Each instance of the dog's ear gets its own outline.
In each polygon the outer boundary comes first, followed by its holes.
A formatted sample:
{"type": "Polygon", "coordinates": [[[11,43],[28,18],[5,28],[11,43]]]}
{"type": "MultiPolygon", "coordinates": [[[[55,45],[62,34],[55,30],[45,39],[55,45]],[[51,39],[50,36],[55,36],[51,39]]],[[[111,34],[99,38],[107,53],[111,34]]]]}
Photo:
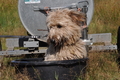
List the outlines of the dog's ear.
{"type": "Polygon", "coordinates": [[[80,23],[85,21],[86,18],[84,13],[73,10],[72,9],[69,13],[69,17],[70,16],[72,21],[79,25],[80,23]]]}

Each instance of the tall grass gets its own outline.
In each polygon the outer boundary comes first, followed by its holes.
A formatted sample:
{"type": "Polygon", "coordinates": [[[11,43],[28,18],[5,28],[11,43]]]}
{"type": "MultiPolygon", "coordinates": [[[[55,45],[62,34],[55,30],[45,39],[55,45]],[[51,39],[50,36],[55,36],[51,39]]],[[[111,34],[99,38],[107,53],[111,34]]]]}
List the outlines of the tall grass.
{"type": "MultiPolygon", "coordinates": [[[[93,18],[90,25],[89,26],[89,32],[90,34],[97,33],[112,33],[112,43],[116,44],[117,30],[118,26],[120,26],[120,7],[120,0],[94,0],[95,4],[95,9],[93,18]]],[[[94,53],[89,53],[89,60],[87,66],[87,70],[85,80],[120,80],[120,73],[118,70],[117,61],[116,63],[117,53],[115,52],[100,52],[102,53],[96,52],[92,52],[94,53]]],[[[22,25],[19,18],[18,13],[17,6],[18,0],[0,0],[0,35],[26,35],[26,31],[22,25]]],[[[14,57],[6,57],[8,58],[4,58],[3,63],[4,61],[3,66],[0,70],[1,73],[2,71],[2,74],[0,78],[0,80],[30,80],[24,75],[20,74],[16,74],[15,71],[14,67],[11,67],[8,62],[15,59],[19,59],[21,57],[12,58],[14,57]]],[[[5,44],[5,39],[1,39],[3,44],[4,42],[5,44]]],[[[5,49],[5,46],[3,46],[3,49],[5,49]]]]}
{"type": "Polygon", "coordinates": [[[0,35],[23,35],[24,33],[23,32],[26,30],[22,29],[22,27],[23,29],[23,27],[19,19],[18,13],[17,6],[18,1],[16,0],[0,0],[0,35]],[[21,31],[22,30],[23,30],[22,33],[21,31]],[[17,33],[16,31],[17,29],[17,33]],[[20,29],[20,32],[19,30],[20,29]]]}
{"type": "Polygon", "coordinates": [[[86,76],[85,80],[120,80],[120,72],[118,70],[118,65],[116,61],[117,57],[117,53],[115,52],[99,52],[101,53],[98,52],[96,53],[89,53],[89,62],[88,63],[86,76]]]}
{"type": "Polygon", "coordinates": [[[119,4],[120,6],[120,0],[94,0],[95,4],[95,9],[93,18],[91,23],[89,27],[89,33],[93,33],[91,34],[96,33],[112,33],[112,41],[115,45],[117,37],[116,33],[118,32],[116,32],[118,28],[119,25],[120,27],[120,21],[119,23],[120,19],[120,9],[119,4]]]}
{"type": "MultiPolygon", "coordinates": [[[[18,0],[0,0],[0,35],[26,35],[26,31],[22,25],[18,15],[18,10],[17,6],[18,4],[18,0]]],[[[3,67],[0,67],[0,71],[1,75],[0,76],[0,80],[20,80],[19,76],[20,78],[21,76],[21,80],[23,77],[20,75],[16,75],[15,70],[14,68],[10,66],[8,62],[15,59],[19,59],[19,57],[15,58],[9,57],[5,58],[3,60],[3,67]]],[[[5,44],[5,38],[1,38],[0,40],[2,44],[2,48],[3,50],[6,49],[5,44]]],[[[25,80],[26,80],[28,79],[24,77],[24,79],[25,80]]]]}
{"type": "Polygon", "coordinates": [[[0,35],[25,35],[25,31],[26,32],[20,21],[18,14],[18,9],[17,4],[18,6],[18,0],[0,0],[0,35]]]}
{"type": "MultiPolygon", "coordinates": [[[[18,9],[17,4],[18,6],[18,0],[0,0],[0,35],[25,35],[26,33],[26,31],[22,25],[18,15],[18,9]]],[[[3,44],[2,48],[5,49],[6,49],[5,46],[5,39],[3,38],[2,40],[1,38],[2,46],[3,44]]]]}

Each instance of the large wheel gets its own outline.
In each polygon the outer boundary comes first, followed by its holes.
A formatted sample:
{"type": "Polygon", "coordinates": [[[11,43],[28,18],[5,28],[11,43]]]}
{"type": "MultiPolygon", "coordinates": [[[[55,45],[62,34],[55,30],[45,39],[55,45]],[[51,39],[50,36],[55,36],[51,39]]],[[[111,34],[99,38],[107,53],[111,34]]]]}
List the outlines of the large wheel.
{"type": "MultiPolygon", "coordinates": [[[[2,54],[1,56],[0,54],[0,68],[2,66],[3,58],[2,54]]],[[[0,51],[2,51],[1,39],[0,42],[0,51]]]]}
{"type": "Polygon", "coordinates": [[[118,28],[117,39],[117,44],[118,56],[117,60],[119,67],[119,72],[120,70],[120,27],[118,28]]]}
{"type": "Polygon", "coordinates": [[[117,49],[120,56],[120,27],[118,28],[117,39],[117,49]]]}

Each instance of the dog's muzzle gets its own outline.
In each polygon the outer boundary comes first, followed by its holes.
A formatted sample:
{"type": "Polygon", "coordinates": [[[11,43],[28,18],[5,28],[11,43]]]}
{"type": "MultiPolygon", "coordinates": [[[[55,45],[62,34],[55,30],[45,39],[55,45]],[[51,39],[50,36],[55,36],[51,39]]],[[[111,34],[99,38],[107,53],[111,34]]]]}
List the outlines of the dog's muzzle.
{"type": "Polygon", "coordinates": [[[53,39],[51,39],[50,42],[54,44],[55,44],[55,40],[53,39]]]}

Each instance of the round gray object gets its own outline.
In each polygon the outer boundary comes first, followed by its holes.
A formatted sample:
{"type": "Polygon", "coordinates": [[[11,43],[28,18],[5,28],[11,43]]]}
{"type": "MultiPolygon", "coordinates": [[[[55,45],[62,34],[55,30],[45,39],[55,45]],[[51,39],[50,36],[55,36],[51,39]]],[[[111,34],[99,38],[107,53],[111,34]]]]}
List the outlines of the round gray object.
{"type": "Polygon", "coordinates": [[[59,7],[66,6],[71,4],[80,2],[81,1],[88,1],[89,3],[87,14],[87,25],[89,25],[92,18],[94,8],[94,4],[93,0],[19,0],[18,5],[19,15],[23,25],[25,28],[29,33],[30,34],[36,36],[42,36],[42,39],[46,41],[46,36],[48,33],[46,23],[46,15],[39,11],[34,11],[34,7],[37,6],[41,8],[48,7],[59,7]]]}

